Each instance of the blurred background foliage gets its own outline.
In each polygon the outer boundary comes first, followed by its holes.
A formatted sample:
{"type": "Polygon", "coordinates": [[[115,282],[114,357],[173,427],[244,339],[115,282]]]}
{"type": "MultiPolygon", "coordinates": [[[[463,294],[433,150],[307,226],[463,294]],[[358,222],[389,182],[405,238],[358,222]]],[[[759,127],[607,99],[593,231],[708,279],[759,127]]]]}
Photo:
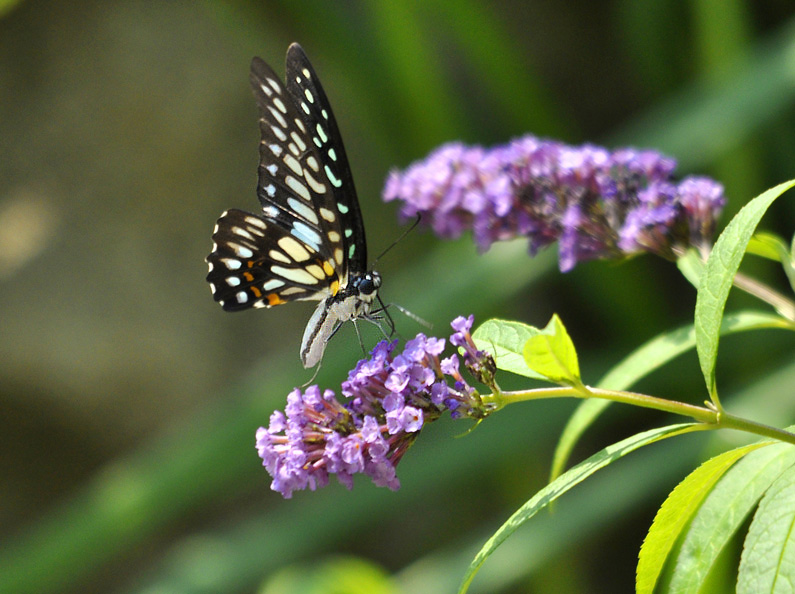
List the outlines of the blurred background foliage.
{"type": "MultiPolygon", "coordinates": [[[[192,2],[0,0],[0,464],[0,592],[450,592],[483,540],[546,480],[555,440],[576,402],[532,402],[493,417],[465,437],[466,424],[443,420],[427,428],[398,468],[403,488],[396,494],[359,479],[352,493],[336,485],[286,501],[272,492],[254,449],[254,433],[292,388],[310,379],[296,355],[311,305],[297,304],[271,311],[226,315],[212,300],[204,279],[213,223],[224,208],[256,209],[257,113],[247,81],[250,58],[259,55],[281,72],[287,44],[300,41],[320,74],[341,126],[361,200],[373,258],[401,232],[395,207],[378,199],[386,174],[452,139],[489,145],[529,132],[570,142],[652,147],[677,157],[681,174],[709,174],[724,183],[730,202],[722,223],[753,196],[795,174],[795,7],[790,0],[531,0],[484,3],[476,0],[192,2]]],[[[559,312],[579,348],[584,376],[590,384],[634,348],[662,331],[691,322],[695,293],[671,265],[645,256],[623,264],[590,263],[561,276],[553,250],[530,260],[524,242],[502,244],[479,256],[469,238],[443,243],[426,232],[414,232],[380,261],[384,296],[433,322],[435,335],[446,336],[455,315],[501,316],[540,325],[559,312]]],[[[472,592],[631,592],[637,551],[658,504],[695,463],[738,438],[693,436],[647,448],[594,477],[525,527],[487,562],[472,592]]],[[[793,339],[780,332],[730,337],[722,343],[717,373],[728,410],[785,427],[795,419],[793,339]]],[[[693,352],[636,386],[652,394],[698,403],[706,397],[693,352]]],[[[656,413],[615,406],[589,433],[576,459],[638,430],[672,420],[656,413]]],[[[321,386],[336,387],[361,354],[351,327],[335,336],[318,379],[321,386]]],[[[761,226],[789,236],[793,229],[793,201],[784,197],[761,226]]],[[[785,277],[771,264],[747,262],[750,271],[783,290],[785,277]]],[[[728,560],[714,579],[723,592],[736,561],[728,560]]],[[[398,313],[400,334],[410,336],[422,328],[398,313]]],[[[729,308],[754,305],[749,299],[733,295],[729,308]]]]}

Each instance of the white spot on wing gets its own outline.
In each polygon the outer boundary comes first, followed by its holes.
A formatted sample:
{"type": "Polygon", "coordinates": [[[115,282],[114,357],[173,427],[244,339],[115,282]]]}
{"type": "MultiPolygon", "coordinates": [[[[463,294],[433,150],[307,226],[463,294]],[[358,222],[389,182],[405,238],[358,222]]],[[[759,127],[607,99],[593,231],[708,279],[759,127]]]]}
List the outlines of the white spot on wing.
{"type": "Polygon", "coordinates": [[[273,104],[277,107],[278,110],[284,114],[288,113],[286,107],[279,97],[274,97],[272,100],[273,104]]]}
{"type": "Polygon", "coordinates": [[[291,234],[316,250],[314,251],[319,251],[321,243],[321,238],[317,233],[305,224],[301,222],[295,222],[291,231],[291,234]]]}
{"type": "Polygon", "coordinates": [[[303,169],[298,161],[290,154],[286,154],[283,158],[283,162],[297,175],[303,175],[303,169]]]}
{"type": "Polygon", "coordinates": [[[269,144],[268,147],[271,151],[276,157],[280,157],[283,152],[283,150],[281,146],[277,144],[269,144]]]}
{"type": "Polygon", "coordinates": [[[309,172],[306,168],[304,171],[304,178],[309,186],[315,193],[320,194],[325,193],[327,189],[325,184],[323,184],[316,180],[314,178],[309,172]]]}
{"type": "Polygon", "coordinates": [[[331,184],[338,188],[342,186],[342,182],[338,179],[327,165],[324,168],[325,173],[331,184]]]}
{"type": "Polygon", "coordinates": [[[315,172],[319,172],[319,164],[317,160],[314,156],[310,155],[311,156],[307,157],[306,161],[310,168],[315,172]]]}
{"type": "MultiPolygon", "coordinates": [[[[272,219],[276,219],[279,213],[279,209],[275,206],[271,205],[263,206],[263,214],[268,217],[272,219]]],[[[266,190],[267,192],[267,187],[266,190]]]]}
{"type": "Polygon", "coordinates": [[[246,216],[244,220],[251,226],[260,228],[261,229],[266,229],[266,223],[259,218],[251,216],[246,216]]]}
{"type": "Polygon", "coordinates": [[[301,262],[308,260],[311,256],[311,255],[295,238],[288,236],[280,238],[277,242],[280,248],[296,261],[301,262]]]}
{"type": "Polygon", "coordinates": [[[248,300],[248,295],[243,291],[239,291],[235,296],[238,303],[242,304],[247,302],[248,300]]]}
{"type": "Polygon", "coordinates": [[[313,265],[306,266],[305,269],[308,272],[313,276],[319,280],[327,279],[327,277],[325,273],[321,267],[315,264],[311,264],[313,265]]]}
{"type": "Polygon", "coordinates": [[[255,241],[253,236],[245,229],[238,227],[234,227],[232,230],[235,234],[239,236],[249,240],[250,241],[255,241]]]}
{"type": "Polygon", "coordinates": [[[273,94],[273,90],[270,87],[263,83],[260,83],[260,87],[265,95],[269,97],[273,94]]]}
{"type": "Polygon", "coordinates": [[[298,180],[292,176],[289,175],[285,177],[285,182],[288,187],[295,193],[305,200],[310,202],[311,198],[307,187],[298,180]]]}
{"type": "Polygon", "coordinates": [[[335,222],[336,216],[333,211],[330,210],[323,207],[322,206],[319,210],[321,217],[329,222],[335,222]]]}
{"type": "Polygon", "coordinates": [[[307,147],[306,143],[303,140],[295,131],[291,131],[291,138],[299,148],[302,153],[306,151],[307,147]]]}
{"type": "Polygon", "coordinates": [[[227,269],[231,270],[235,270],[240,269],[242,264],[239,260],[228,258],[224,258],[219,261],[225,265],[227,269]]]}
{"type": "MultiPolygon", "coordinates": [[[[280,110],[274,109],[270,104],[267,108],[274,120],[276,120],[282,128],[287,128],[287,122],[282,114],[280,110]]],[[[275,98],[274,101],[279,101],[281,104],[281,101],[275,98]]]]}
{"type": "Polygon", "coordinates": [[[317,279],[306,271],[302,269],[285,268],[280,266],[272,266],[271,270],[274,274],[278,274],[281,277],[293,282],[308,285],[312,285],[317,284],[317,279]]]}
{"type": "Polygon", "coordinates": [[[295,212],[304,218],[317,225],[319,222],[317,215],[312,208],[311,208],[304,202],[299,201],[294,198],[290,197],[287,201],[290,208],[295,212]]]}
{"type": "Polygon", "coordinates": [[[268,254],[271,260],[278,261],[290,264],[291,260],[284,254],[280,250],[271,249],[268,254]]]}
{"type": "Polygon", "coordinates": [[[282,129],[275,125],[271,124],[271,129],[274,134],[280,141],[284,142],[287,138],[286,134],[284,133],[282,129]]]}
{"type": "Polygon", "coordinates": [[[238,244],[229,243],[229,245],[234,251],[236,255],[242,258],[251,258],[253,255],[253,251],[246,247],[238,244]]]}
{"type": "Polygon", "coordinates": [[[271,279],[266,282],[262,287],[264,291],[271,291],[278,288],[282,287],[285,283],[283,281],[276,279],[271,279]]]}
{"type": "Polygon", "coordinates": [[[239,277],[236,277],[232,276],[234,277],[228,277],[226,280],[227,284],[231,287],[235,287],[240,285],[241,283],[239,277]]]}
{"type": "Polygon", "coordinates": [[[328,142],[328,138],[322,126],[318,123],[317,125],[316,123],[316,131],[323,144],[324,144],[328,142]]]}

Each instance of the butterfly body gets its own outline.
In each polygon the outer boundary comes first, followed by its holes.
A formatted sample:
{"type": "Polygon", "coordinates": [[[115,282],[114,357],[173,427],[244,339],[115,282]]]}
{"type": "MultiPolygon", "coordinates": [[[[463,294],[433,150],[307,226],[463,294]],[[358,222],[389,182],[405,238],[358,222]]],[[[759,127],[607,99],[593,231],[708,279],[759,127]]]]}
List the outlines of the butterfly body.
{"type": "Polygon", "coordinates": [[[371,312],[381,280],[377,272],[367,270],[364,226],[345,150],[328,100],[310,63],[299,45],[294,43],[287,49],[286,80],[283,85],[270,67],[258,58],[252,59],[250,81],[260,112],[261,145],[257,194],[263,211],[258,215],[231,208],[220,216],[213,234],[214,247],[207,259],[210,268],[207,278],[215,298],[227,312],[270,307],[295,300],[320,300],[306,328],[300,351],[304,367],[314,367],[322,358],[326,343],[341,323],[350,320],[373,319],[371,312]]]}

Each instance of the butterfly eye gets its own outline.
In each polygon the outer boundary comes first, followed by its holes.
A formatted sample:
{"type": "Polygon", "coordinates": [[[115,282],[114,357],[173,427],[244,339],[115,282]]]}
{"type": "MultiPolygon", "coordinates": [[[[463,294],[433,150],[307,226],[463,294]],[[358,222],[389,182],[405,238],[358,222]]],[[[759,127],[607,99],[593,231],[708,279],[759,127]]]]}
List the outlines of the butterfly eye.
{"type": "Polygon", "coordinates": [[[381,284],[381,276],[376,272],[372,272],[365,275],[360,281],[357,286],[360,295],[366,296],[370,296],[376,293],[381,284]]]}

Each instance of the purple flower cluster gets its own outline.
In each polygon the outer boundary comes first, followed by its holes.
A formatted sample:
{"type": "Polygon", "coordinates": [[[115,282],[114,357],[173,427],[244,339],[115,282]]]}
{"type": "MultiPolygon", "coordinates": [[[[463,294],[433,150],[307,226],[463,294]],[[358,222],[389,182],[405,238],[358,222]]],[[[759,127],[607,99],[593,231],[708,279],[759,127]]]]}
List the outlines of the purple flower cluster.
{"type": "MultiPolygon", "coordinates": [[[[369,358],[361,360],[342,384],[341,392],[348,399],[342,404],[331,389],[322,392],[316,385],[302,391],[297,388],[289,394],[285,411],[275,411],[271,416],[269,426],[259,428],[256,435],[256,447],[264,465],[273,478],[271,488],[289,499],[295,490],[314,489],[327,485],[331,474],[335,474],[341,483],[351,489],[355,473],[370,475],[375,485],[400,488],[394,469],[425,423],[435,420],[447,409],[453,417],[482,417],[486,415],[478,394],[461,376],[457,354],[441,359],[446,340],[418,334],[414,339],[407,341],[401,354],[394,353],[397,342],[381,341],[373,350],[369,358]],[[447,376],[453,380],[453,386],[448,385],[447,376]]],[[[470,334],[473,316],[456,318],[451,324],[456,332],[449,338],[452,345],[464,347],[464,365],[481,375],[478,369],[494,366],[489,356],[476,350],[470,334]]]]}
{"type": "Polygon", "coordinates": [[[488,149],[456,143],[445,145],[403,171],[393,171],[387,180],[383,195],[385,200],[404,200],[400,213],[408,219],[422,213],[423,220],[441,237],[456,237],[469,228],[480,250],[485,251],[494,241],[529,236],[531,253],[559,240],[559,264],[562,271],[571,270],[578,262],[601,258],[617,258],[645,250],[671,259],[677,251],[692,246],[702,249],[711,241],[716,219],[725,203],[722,185],[703,177],[690,177],[677,184],[673,179],[675,161],[654,151],[624,148],[613,151],[591,145],[571,146],[526,135],[507,144],[488,149]]]}

